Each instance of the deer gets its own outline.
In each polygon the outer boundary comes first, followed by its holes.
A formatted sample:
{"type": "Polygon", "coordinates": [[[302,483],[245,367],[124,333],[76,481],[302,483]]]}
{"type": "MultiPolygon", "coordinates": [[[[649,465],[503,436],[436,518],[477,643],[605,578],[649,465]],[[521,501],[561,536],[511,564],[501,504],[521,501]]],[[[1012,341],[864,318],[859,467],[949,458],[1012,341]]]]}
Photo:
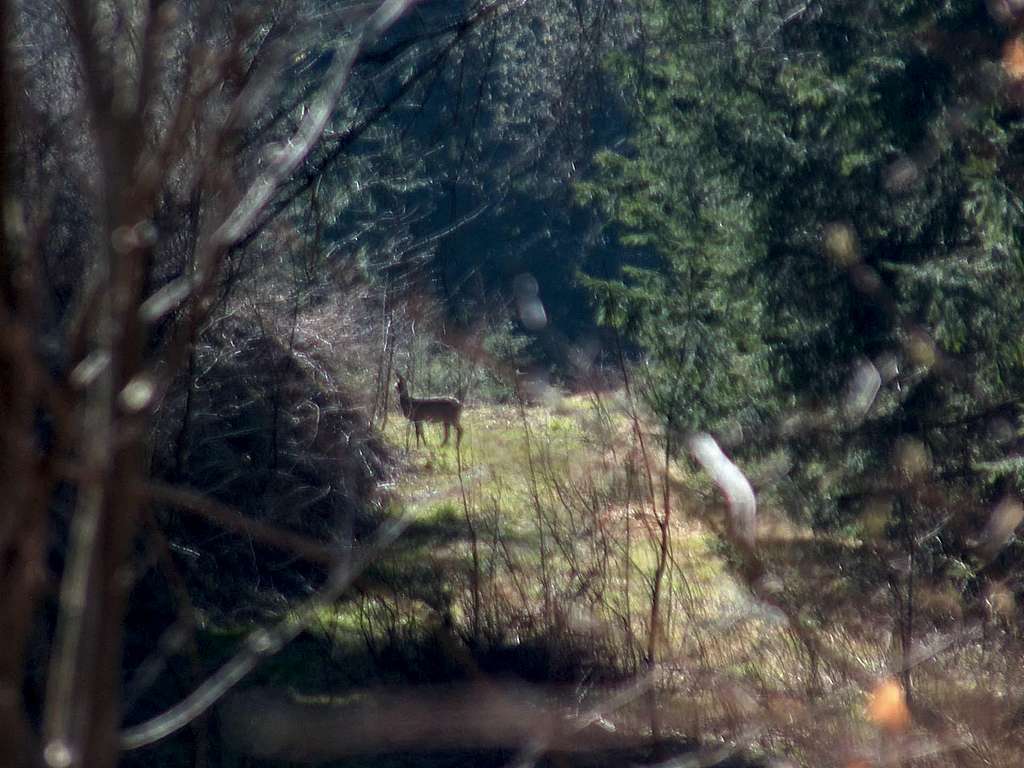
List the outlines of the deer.
{"type": "Polygon", "coordinates": [[[426,439],[422,431],[422,422],[444,423],[444,445],[449,444],[450,428],[454,426],[457,437],[457,449],[461,444],[463,429],[460,423],[462,404],[459,399],[453,397],[411,398],[405,380],[401,375],[396,373],[397,381],[396,388],[398,393],[400,407],[404,416],[414,423],[418,448],[421,438],[426,445],[426,439]]]}

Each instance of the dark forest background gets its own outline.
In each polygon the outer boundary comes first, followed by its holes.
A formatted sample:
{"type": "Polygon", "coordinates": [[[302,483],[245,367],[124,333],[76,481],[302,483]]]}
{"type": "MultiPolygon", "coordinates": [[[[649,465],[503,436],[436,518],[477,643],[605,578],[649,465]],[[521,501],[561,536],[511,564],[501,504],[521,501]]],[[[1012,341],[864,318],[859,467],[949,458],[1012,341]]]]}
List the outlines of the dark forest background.
{"type": "Polygon", "coordinates": [[[1024,7],[1013,0],[750,0],[352,0],[0,0],[0,763],[21,766],[351,764],[438,765],[1017,765],[1022,757],[1022,542],[1024,475],[1024,7]],[[458,397],[468,442],[413,448],[394,386],[400,373],[418,393],[458,397]]]}

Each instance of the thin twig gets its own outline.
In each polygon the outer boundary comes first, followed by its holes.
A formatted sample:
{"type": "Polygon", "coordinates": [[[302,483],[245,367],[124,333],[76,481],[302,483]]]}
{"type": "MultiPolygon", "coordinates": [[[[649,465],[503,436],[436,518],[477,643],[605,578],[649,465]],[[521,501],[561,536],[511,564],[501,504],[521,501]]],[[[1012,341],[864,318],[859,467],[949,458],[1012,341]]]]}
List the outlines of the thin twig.
{"type": "Polygon", "coordinates": [[[411,521],[409,517],[393,519],[380,527],[374,540],[354,558],[344,558],[335,568],[324,587],[300,607],[273,626],[252,631],[238,652],[183,700],[158,716],[121,732],[121,749],[128,751],[151,745],[171,735],[192,722],[207,711],[238,683],[257,667],[260,662],[274,655],[309,626],[320,609],[335,602],[376,558],[399,537],[411,521]]]}

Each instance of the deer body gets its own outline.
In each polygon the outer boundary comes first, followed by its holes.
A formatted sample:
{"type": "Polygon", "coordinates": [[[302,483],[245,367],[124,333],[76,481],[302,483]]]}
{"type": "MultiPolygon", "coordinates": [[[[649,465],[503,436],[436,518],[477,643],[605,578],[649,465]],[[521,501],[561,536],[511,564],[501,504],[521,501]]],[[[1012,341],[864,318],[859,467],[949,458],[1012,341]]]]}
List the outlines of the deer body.
{"type": "Polygon", "coordinates": [[[447,444],[450,436],[450,427],[455,426],[458,447],[461,443],[463,430],[460,423],[462,403],[455,397],[415,398],[410,397],[404,378],[397,374],[396,388],[399,396],[399,402],[403,415],[413,423],[415,427],[417,446],[419,446],[421,439],[426,443],[422,430],[423,421],[443,424],[445,434],[443,444],[447,444]]]}

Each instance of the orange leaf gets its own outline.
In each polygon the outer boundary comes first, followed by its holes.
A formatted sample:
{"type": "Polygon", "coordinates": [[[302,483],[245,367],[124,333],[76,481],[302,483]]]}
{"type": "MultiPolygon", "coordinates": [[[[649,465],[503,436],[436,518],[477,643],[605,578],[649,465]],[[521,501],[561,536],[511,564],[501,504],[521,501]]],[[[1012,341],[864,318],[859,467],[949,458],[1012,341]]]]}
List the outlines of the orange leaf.
{"type": "Polygon", "coordinates": [[[1010,39],[1004,44],[1002,54],[1002,65],[1004,70],[1009,77],[1014,80],[1019,80],[1024,79],[1024,39],[1018,36],[1010,39]]]}
{"type": "Polygon", "coordinates": [[[910,725],[910,713],[906,703],[904,688],[896,680],[889,678],[877,684],[871,693],[867,708],[867,715],[869,720],[881,729],[892,732],[905,731],[910,725]]]}

